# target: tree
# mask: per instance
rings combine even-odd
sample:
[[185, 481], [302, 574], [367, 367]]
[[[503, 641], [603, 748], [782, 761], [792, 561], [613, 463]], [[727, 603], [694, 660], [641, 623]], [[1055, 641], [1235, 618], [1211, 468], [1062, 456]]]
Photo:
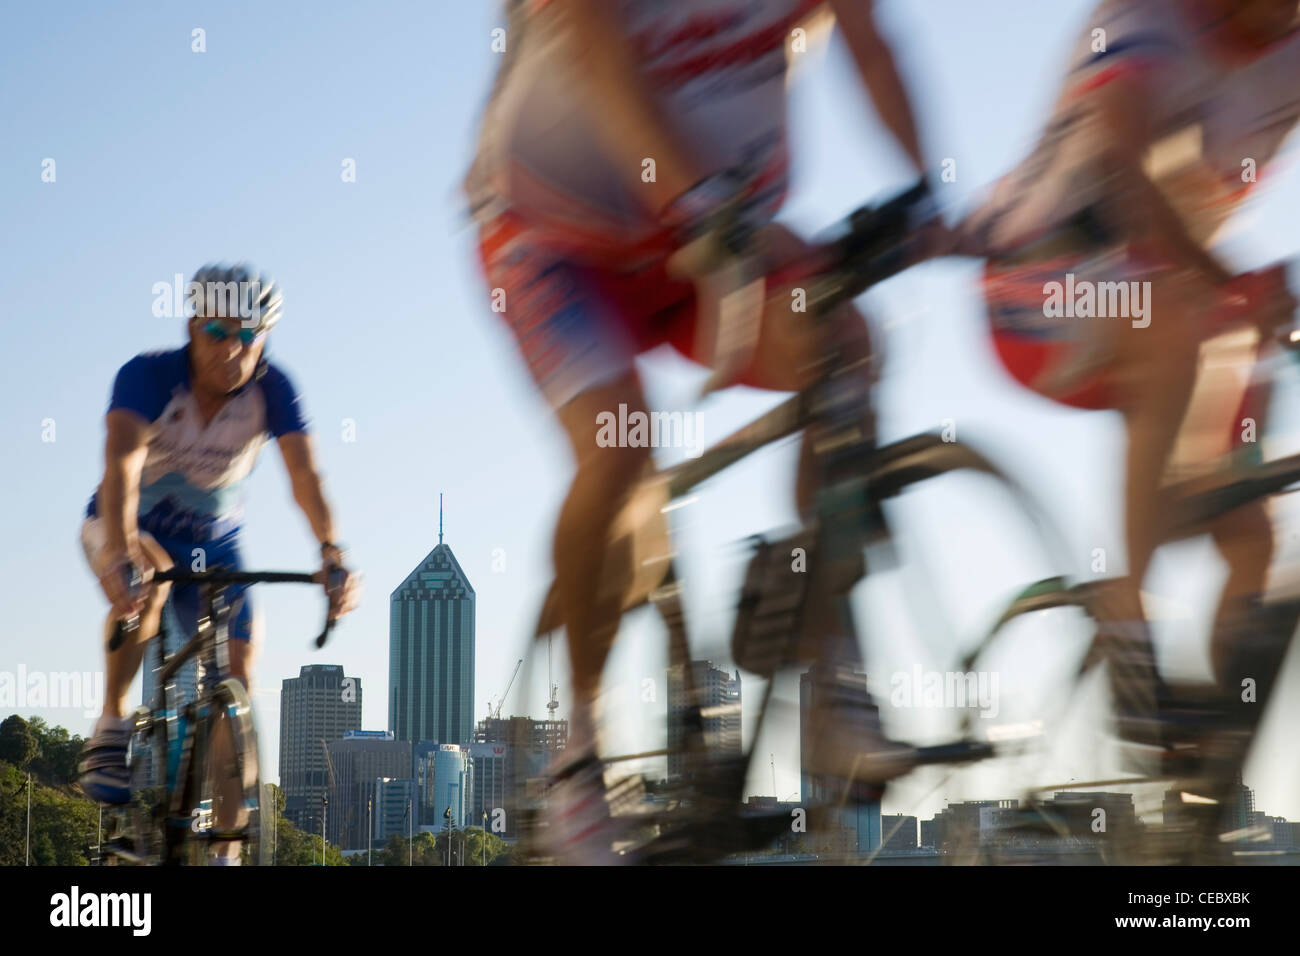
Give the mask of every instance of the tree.
[[77, 766], [85, 741], [78, 735], [71, 735], [63, 726], [49, 727], [43, 719], [35, 717], [28, 721], [28, 729], [37, 742], [39, 751], [28, 768], [45, 783], [58, 786], [66, 786], [75, 782], [78, 775]]
[[[89, 860], [88, 847], [97, 841], [98, 809], [91, 801], [39, 784], [34, 778], [31, 789], [31, 861], [33, 865], [86, 865]], [[0, 866], [21, 866], [27, 861], [27, 809], [28, 789], [26, 773], [6, 763], [0, 763]]]
[[[283, 814], [286, 797], [280, 788], [272, 784], [265, 784], [263, 788], [263, 808], [262, 839], [267, 842], [267, 859], [271, 860], [272, 842], [274, 835], [274, 863], [278, 866], [303, 866], [320, 865], [322, 858], [322, 838], [320, 834], [308, 834], [294, 826]], [[350, 865], [339, 847], [325, 843], [324, 865], [335, 866]]]
[[28, 765], [39, 753], [39, 744], [36, 738], [31, 732], [27, 722], [15, 714], [5, 719], [0, 725], [0, 759], [22, 770], [26, 769]]
[[393, 835], [382, 851], [375, 852], [376, 865], [393, 866], [448, 866], [448, 841], [451, 845], [451, 865], [482, 866], [485, 860], [487, 865], [501, 865], [512, 860], [512, 848], [498, 836], [475, 828], [448, 831], [444, 830], [435, 834], [428, 831], [418, 832], [410, 842], [402, 835]]

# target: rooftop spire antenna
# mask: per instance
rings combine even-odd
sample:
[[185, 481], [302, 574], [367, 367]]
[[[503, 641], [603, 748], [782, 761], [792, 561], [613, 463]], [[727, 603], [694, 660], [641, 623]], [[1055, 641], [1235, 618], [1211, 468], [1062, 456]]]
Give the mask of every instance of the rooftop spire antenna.
[[443, 544], [443, 493], [440, 492], [439, 499], [439, 545]]

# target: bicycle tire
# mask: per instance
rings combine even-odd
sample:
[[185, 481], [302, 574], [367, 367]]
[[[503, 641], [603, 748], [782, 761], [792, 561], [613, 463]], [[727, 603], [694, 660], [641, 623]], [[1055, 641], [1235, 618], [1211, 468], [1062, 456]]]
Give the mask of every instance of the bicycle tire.
[[[265, 841], [261, 839], [261, 790], [257, 740], [250, 700], [242, 682], [228, 677], [215, 686], [208, 701], [209, 712], [204, 722], [203, 733], [204, 772], [198, 777], [197, 800], [190, 812], [197, 813], [196, 828], [207, 831], [202, 839], [189, 839], [199, 851], [190, 855], [200, 866], [211, 863], [211, 846], [222, 831], [217, 830], [215, 818], [205, 827], [200, 824], [205, 803], [214, 815], [221, 783], [229, 783], [238, 796], [239, 808], [235, 832], [242, 834], [240, 853], [243, 865], [266, 865]], [[221, 769], [213, 765], [213, 735], [220, 714], [224, 714], [232, 737], [231, 762]]]

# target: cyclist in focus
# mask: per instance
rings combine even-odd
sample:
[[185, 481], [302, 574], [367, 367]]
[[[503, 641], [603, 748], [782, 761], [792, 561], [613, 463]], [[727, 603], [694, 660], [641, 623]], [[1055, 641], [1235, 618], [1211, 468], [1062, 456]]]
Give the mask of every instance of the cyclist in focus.
[[[185, 636], [196, 633], [200, 598], [198, 585], [151, 584], [152, 572], [172, 567], [241, 569], [242, 487], [266, 441], [274, 437], [282, 453], [295, 500], [319, 542], [323, 572], [343, 568], [344, 555], [337, 543], [333, 513], [325, 497], [298, 393], [284, 372], [265, 357], [267, 337], [283, 311], [280, 286], [246, 266], [208, 265], [196, 272], [190, 286], [195, 311], [188, 321], [189, 342], [179, 349], [139, 354], [117, 372], [107, 413], [104, 475], [87, 508], [80, 537], [87, 560], [111, 606], [105, 625], [105, 645], [124, 620], [135, 624], [117, 650], [106, 653], [106, 703], [82, 758], [80, 781], [83, 791], [102, 804], [122, 804], [130, 798], [126, 751], [133, 722], [125, 696], [139, 668], [147, 641], [158, 634], [168, 595]], [[229, 587], [232, 605], [225, 673], [248, 687], [255, 617], [244, 586]], [[348, 572], [330, 590], [330, 617], [336, 620], [356, 607], [360, 579]], [[219, 853], [217, 863], [238, 863], [238, 857]]]
[[[1027, 388], [1073, 408], [1120, 410], [1127, 436], [1124, 481], [1127, 576], [1104, 597], [1102, 633], [1111, 651], [1121, 731], [1128, 740], [1163, 748], [1171, 743], [1166, 715], [1178, 706], [1172, 691], [1158, 677], [1139, 592], [1154, 552], [1168, 534], [1170, 516], [1160, 491], [1172, 474], [1200, 465], [1237, 461], [1246, 453], [1244, 418], [1262, 424], [1266, 396], [1261, 388], [1246, 386], [1247, 373], [1280, 324], [1290, 321], [1295, 305], [1281, 268], [1237, 275], [1210, 252], [1224, 225], [1254, 189], [1256, 169], [1262, 171], [1300, 121], [1300, 45], [1296, 0], [1105, 0], [1089, 16], [1043, 137], [1027, 159], [1001, 181], [961, 231], [967, 250], [988, 256], [984, 286], [995, 349], [1007, 371]], [[1239, 693], [1242, 675], [1259, 676], [1260, 659], [1246, 646], [1260, 629], [1258, 605], [1275, 545], [1265, 505], [1258, 501], [1214, 520], [1209, 531], [1229, 570], [1215, 618], [1211, 655], [1215, 678], [1224, 694]], [[1150, 283], [1144, 314], [1085, 318], [1044, 307], [1048, 283], [1064, 283], [1069, 276], [1074, 288], [1095, 290], [1100, 305], [1107, 283]], [[1243, 372], [1203, 374], [1202, 343], [1221, 335], [1216, 344]]]
[[[621, 619], [620, 588], [601, 588], [615, 570], [604, 548], [614, 521], [651, 461], [650, 448], [598, 446], [598, 414], [626, 407], [628, 414], [648, 411], [633, 360], [663, 342], [705, 365], [719, 367], [721, 350], [704, 327], [707, 304], [692, 276], [669, 265], [672, 255], [707, 229], [717, 211], [739, 201], [758, 237], [764, 268], [771, 271], [807, 257], [811, 249], [791, 232], [771, 224], [787, 191], [786, 78], [793, 31], [815, 14], [835, 16], [878, 114], [920, 175], [926, 169], [906, 91], [867, 0], [688, 0], [672, 3], [637, 0], [509, 0], [506, 51], [482, 121], [477, 154], [465, 184], [477, 222], [484, 272], [534, 380], [567, 435], [577, 466], [553, 536], [556, 585], [571, 656], [573, 701], [568, 748], [553, 772], [543, 836], [557, 860], [574, 863], [614, 862], [610, 849], [616, 830], [604, 800], [603, 767], [596, 755], [597, 701], [601, 673]], [[791, 391], [811, 384], [821, 357], [813, 331], [791, 310], [789, 288], [770, 290], [751, 353], [720, 382]], [[861, 758], [884, 749], [873, 707], [845, 707], [808, 760], [816, 772], [859, 782], [881, 782], [906, 768]], [[870, 346], [863, 316], [845, 307], [829, 320], [841, 354], [869, 386]], [[797, 490], [800, 512], [810, 515], [813, 489], [812, 453], [804, 443]], [[847, 674], [861, 670], [856, 646], [837, 662]], [[740, 166], [750, 172], [742, 182], [729, 173]]]

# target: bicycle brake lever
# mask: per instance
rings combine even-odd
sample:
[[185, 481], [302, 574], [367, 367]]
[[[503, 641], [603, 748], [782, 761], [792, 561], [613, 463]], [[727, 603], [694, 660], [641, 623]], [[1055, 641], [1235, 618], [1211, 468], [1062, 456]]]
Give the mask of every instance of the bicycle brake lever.
[[138, 618], [132, 619], [132, 623], [119, 620], [109, 641], [108, 646], [109, 653], [117, 650], [125, 640], [127, 634], [138, 629]]
[[332, 566], [326, 572], [326, 578], [324, 583], [327, 599], [326, 620], [322, 631], [315, 639], [314, 644], [317, 649], [323, 648], [327, 641], [330, 633], [338, 621], [331, 616], [330, 596], [333, 589], [330, 582], [335, 575], [342, 575], [342, 581], [336, 587], [346, 581], [347, 571], [340, 566]]
[[336, 622], [332, 619], [328, 619], [322, 632], [315, 639], [314, 644], [317, 649], [322, 649], [328, 640], [328, 636], [332, 630]]

